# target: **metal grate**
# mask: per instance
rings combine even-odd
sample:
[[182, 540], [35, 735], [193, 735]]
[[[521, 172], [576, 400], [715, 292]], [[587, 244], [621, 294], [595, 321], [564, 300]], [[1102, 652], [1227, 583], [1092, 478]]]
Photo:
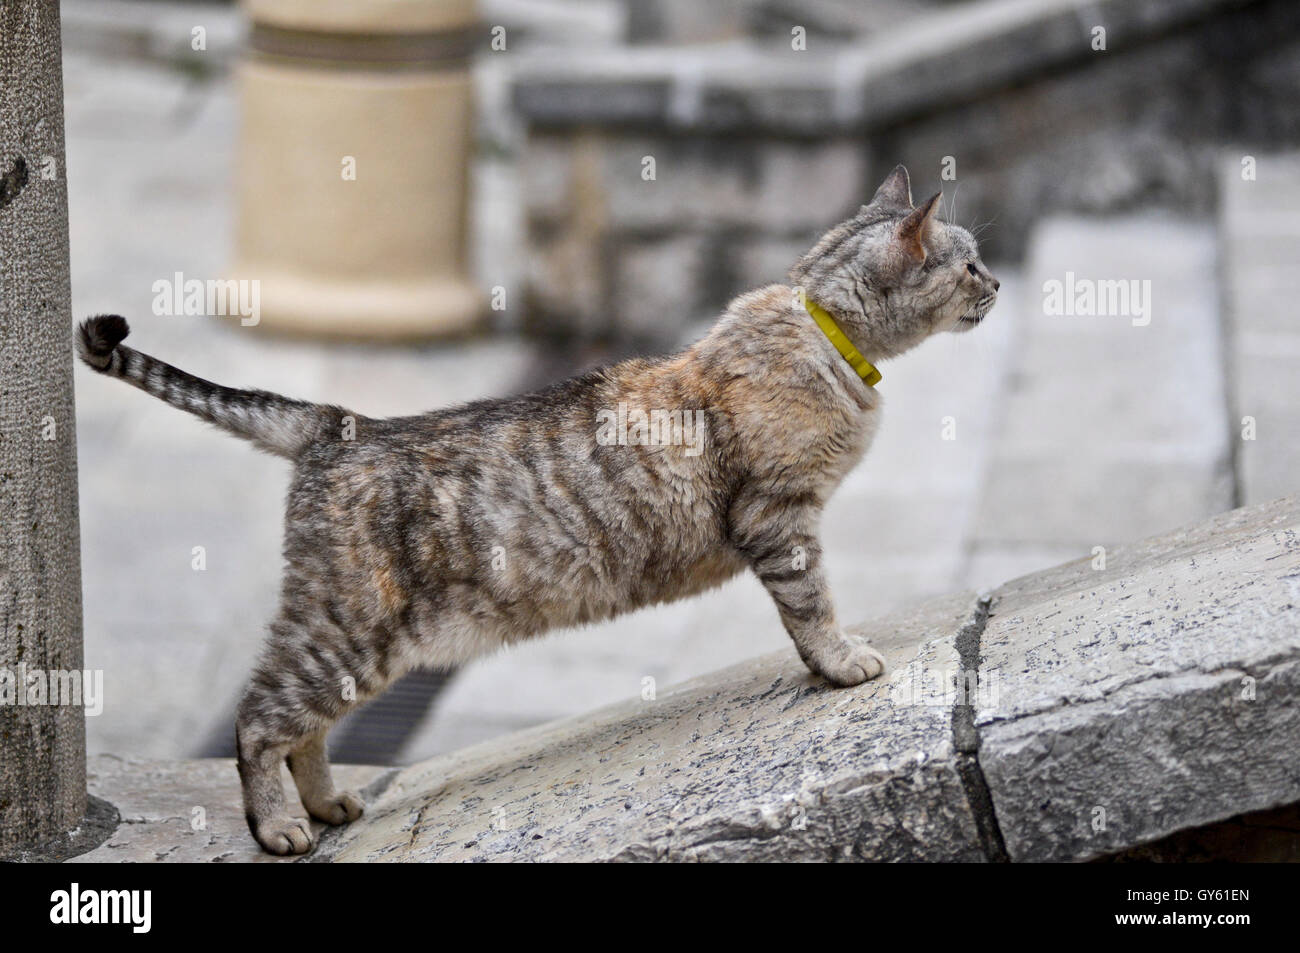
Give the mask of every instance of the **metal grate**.
[[[329, 742], [330, 757], [333, 762], [378, 765], [397, 765], [403, 748], [432, 708], [436, 699], [454, 676], [456, 671], [436, 671], [416, 670], [397, 681], [376, 699], [342, 719], [331, 732]], [[197, 753], [197, 757], [235, 757], [233, 706]]]

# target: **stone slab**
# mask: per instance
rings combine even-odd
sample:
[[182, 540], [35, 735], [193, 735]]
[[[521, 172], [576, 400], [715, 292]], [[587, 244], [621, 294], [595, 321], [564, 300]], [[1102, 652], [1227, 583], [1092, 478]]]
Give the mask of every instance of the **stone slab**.
[[1106, 26], [1109, 48], [1125, 48], [1240, 5], [1236, 0], [988, 0], [951, 6], [906, 19], [896, 29], [854, 38], [851, 44], [815, 39], [802, 51], [787, 42], [767, 45], [728, 41], [680, 47], [661, 46], [588, 48], [581, 58], [555, 48], [528, 54], [516, 65], [515, 107], [532, 126], [623, 125], [750, 132], [756, 129], [816, 134], [830, 130], [880, 127], [950, 100], [954, 87], [970, 98], [1098, 55], [1091, 48], [1093, 27]]
[[[71, 859], [74, 863], [289, 862], [298, 858], [280, 858], [263, 852], [250, 835], [244, 817], [237, 772], [233, 760], [160, 761], [102, 755], [92, 758], [88, 767], [88, 791], [113, 805], [121, 815], [117, 829], [96, 849]], [[339, 787], [361, 789], [383, 778], [389, 769], [358, 766], [334, 766], [335, 780]], [[291, 803], [290, 813], [305, 817], [286, 769], [282, 772]], [[326, 825], [313, 821], [312, 828], [319, 835]]]
[[1012, 860], [1084, 859], [1249, 811], [1275, 807], [1300, 799], [1294, 752], [1300, 749], [1300, 709], [1294, 704], [1300, 684], [1300, 500], [1293, 497], [1233, 512], [1170, 534], [1112, 550], [1103, 570], [1082, 559], [1008, 584], [999, 589], [982, 640], [981, 686], [988, 692], [975, 716], [982, 743], [979, 758]]
[[[397, 775], [362, 823], [343, 830], [322, 851], [334, 861], [575, 860], [977, 860], [983, 858], [974, 819], [957, 770], [949, 707], [941, 699], [894, 690], [883, 679], [852, 689], [835, 690], [809, 674], [790, 650], [764, 656], [658, 694], [657, 699], [626, 702], [589, 715], [547, 725], [408, 768]], [[952, 638], [972, 609], [973, 595], [963, 592], [873, 625], [871, 630], [893, 669], [907, 673], [954, 668], [958, 664]]]

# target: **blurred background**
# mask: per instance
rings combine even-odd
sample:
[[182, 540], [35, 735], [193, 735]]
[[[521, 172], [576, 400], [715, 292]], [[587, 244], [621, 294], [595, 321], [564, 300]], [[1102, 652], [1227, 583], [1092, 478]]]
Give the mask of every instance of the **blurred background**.
[[[885, 422], [873, 450], [837, 494], [825, 520], [828, 559], [841, 620], [856, 624], [952, 588], [984, 589], [1053, 562], [1103, 558], [1108, 546], [1296, 490], [1300, 455], [1300, 5], [1282, 0], [255, 0], [239, 5], [150, 0], [62, 0], [74, 314], [124, 313], [137, 347], [205, 378], [391, 415], [524, 390], [630, 354], [672, 351], [697, 337], [734, 294], [778, 280], [821, 231], [854, 212], [896, 162], [907, 164], [917, 200], [943, 189], [946, 218], [978, 230], [985, 258], [1003, 284], [998, 306], [976, 333], [934, 341], [884, 368]], [[233, 707], [276, 603], [285, 465], [130, 389], [77, 369], [86, 668], [105, 670], [106, 709], [87, 723], [89, 752], [169, 758], [231, 753]], [[767, 595], [747, 576], [703, 597], [537, 641], [459, 672], [415, 674], [333, 734], [335, 760], [398, 764], [632, 696], [789, 644]], [[1137, 282], [1150, 290], [1147, 314], [1058, 315], [1045, 305], [1045, 287], [1079, 280]], [[190, 281], [257, 281], [256, 314], [208, 306], [184, 307]]]

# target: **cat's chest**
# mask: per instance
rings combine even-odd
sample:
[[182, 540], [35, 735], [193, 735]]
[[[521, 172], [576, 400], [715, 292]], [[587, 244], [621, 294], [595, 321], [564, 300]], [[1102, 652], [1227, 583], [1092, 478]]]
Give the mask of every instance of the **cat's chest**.
[[880, 420], [880, 409], [877, 405], [842, 419], [837, 427], [830, 428], [827, 435], [827, 472], [837, 483], [864, 458], [874, 441]]
[[790, 413], [779, 427], [763, 433], [759, 445], [759, 453], [763, 460], [762, 469], [785, 485], [798, 484], [821, 495], [831, 492], [863, 458], [871, 447], [879, 426], [880, 410], [878, 400], [873, 407], [847, 406], [843, 403], [822, 405], [813, 413]]

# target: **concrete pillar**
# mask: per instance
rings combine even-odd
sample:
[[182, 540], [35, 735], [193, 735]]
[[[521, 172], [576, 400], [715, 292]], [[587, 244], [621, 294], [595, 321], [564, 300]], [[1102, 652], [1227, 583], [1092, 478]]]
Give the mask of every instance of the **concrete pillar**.
[[234, 278], [260, 281], [261, 324], [276, 330], [367, 339], [417, 337], [464, 332], [483, 312], [483, 297], [469, 279], [466, 260], [467, 176], [472, 137], [471, 79], [468, 67], [476, 10], [474, 0], [243, 0], [252, 22], [248, 51], [239, 68], [242, 124], [236, 170], [237, 220]]
[[59, 8], [53, 0], [0, 0], [0, 703], [0, 855], [47, 840], [80, 824], [86, 811], [84, 708], [77, 704], [48, 704], [51, 695], [34, 684], [51, 672], [74, 672], [82, 669], [82, 619], [72, 363], [69, 263]]

